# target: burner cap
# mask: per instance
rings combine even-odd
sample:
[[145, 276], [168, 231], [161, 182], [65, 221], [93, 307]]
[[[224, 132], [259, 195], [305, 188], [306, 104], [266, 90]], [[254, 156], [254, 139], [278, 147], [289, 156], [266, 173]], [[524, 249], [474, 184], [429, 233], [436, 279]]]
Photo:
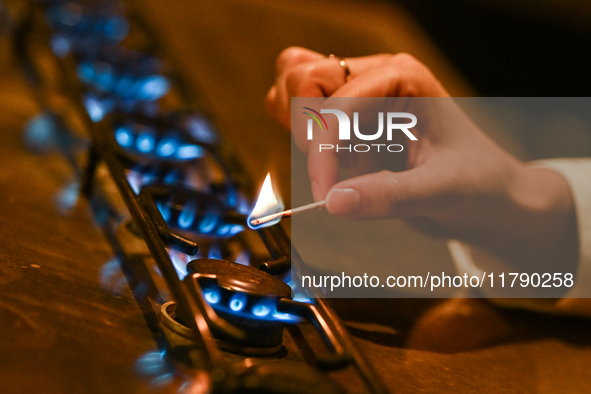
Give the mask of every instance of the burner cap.
[[187, 266], [188, 273], [197, 273], [205, 275], [210, 275], [215, 277], [219, 286], [228, 290], [257, 296], [275, 298], [291, 298], [291, 288], [285, 283], [277, 277], [255, 268], [224, 260], [208, 259], [198, 259], [190, 262]]

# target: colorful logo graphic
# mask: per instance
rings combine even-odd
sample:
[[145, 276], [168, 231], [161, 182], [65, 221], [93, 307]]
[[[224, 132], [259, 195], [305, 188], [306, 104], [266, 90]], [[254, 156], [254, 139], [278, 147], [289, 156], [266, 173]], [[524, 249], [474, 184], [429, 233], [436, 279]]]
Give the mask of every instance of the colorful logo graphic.
[[319, 117], [321, 119], [325, 126], [327, 131], [328, 131], [328, 127], [326, 122], [323, 116], [318, 112], [311, 108], [307, 107], [301, 107], [303, 108], [310, 111], [314, 113], [314, 114], [309, 113], [307, 112], [303, 112], [303, 113], [312, 117], [320, 127], [322, 131], [324, 128], [320, 122], [321, 121], [317, 118]]

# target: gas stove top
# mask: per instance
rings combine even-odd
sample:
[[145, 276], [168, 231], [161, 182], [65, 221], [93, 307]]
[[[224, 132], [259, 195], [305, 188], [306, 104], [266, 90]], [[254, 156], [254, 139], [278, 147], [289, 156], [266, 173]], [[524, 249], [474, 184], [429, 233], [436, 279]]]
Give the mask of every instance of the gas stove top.
[[[262, 381], [272, 390], [286, 392], [333, 390], [335, 383], [346, 392], [365, 392], [369, 390], [354, 366], [324, 371], [318, 361], [335, 355], [308, 319], [299, 317], [297, 322], [284, 321], [282, 346], [268, 355], [253, 353], [254, 349], [229, 349], [236, 345], [211, 328], [211, 344], [224, 367], [213, 374], [207, 357], [176, 303], [151, 251], [103, 160], [97, 165], [91, 201], [78, 193], [85, 172], [90, 127], [80, 119], [88, 107], [97, 120], [109, 109], [112, 121], [124, 127], [118, 135], [122, 144], [141, 135], [133, 124], [145, 124], [147, 118], [159, 119], [148, 100], [119, 119], [116, 103], [107, 99], [106, 92], [66, 89], [56, 64], [69, 64], [65, 70], [78, 70], [68, 56], [54, 62], [45, 16], [39, 14], [25, 43], [44, 79], [28, 88], [22, 75], [35, 76], [17, 63], [6, 39], [13, 38], [29, 2], [0, 0], [0, 51], [8, 55], [0, 58], [0, 129], [0, 352], [0, 392], [5, 393], [147, 393], [202, 392], [211, 390], [212, 377], [227, 376], [222, 388], [263, 393]], [[129, 28], [121, 45], [131, 49], [136, 23], [165, 45], [136, 54], [134, 58], [152, 57], [141, 71], [145, 77], [160, 69], [166, 79], [181, 70], [187, 85], [155, 78], [155, 86], [200, 93], [190, 111], [180, 111], [168, 93], [156, 101], [167, 108], [176, 108], [177, 116], [165, 120], [197, 131], [193, 139], [205, 142], [210, 134], [225, 138], [215, 151], [230, 148], [237, 156], [224, 156], [222, 163], [229, 167], [248, 204], [254, 203], [259, 185], [269, 171], [290, 208], [289, 179], [289, 137], [264, 113], [263, 98], [272, 81], [274, 61], [283, 48], [294, 44], [344, 56], [407, 51], [422, 59], [457, 97], [472, 94], [424, 36], [394, 3], [289, 0], [274, 3], [262, 0], [175, 1], [129, 0], [130, 7], [107, 12], [124, 15]], [[442, 393], [503, 392], [587, 392], [589, 378], [586, 368], [591, 356], [588, 320], [502, 310], [503, 323], [511, 326], [513, 341], [449, 355], [437, 351], [462, 335], [479, 334], [482, 324], [466, 327], [461, 315], [453, 331], [432, 330], [440, 338], [430, 350], [414, 350], [405, 343], [415, 324], [436, 301], [381, 299], [329, 300], [348, 329], [356, 348], [368, 359], [371, 368], [393, 393], [435, 392]], [[187, 280], [187, 261], [202, 259], [218, 259], [261, 267], [275, 260], [270, 251], [281, 250], [284, 237], [264, 237], [249, 228], [223, 240], [196, 236], [191, 228], [184, 229], [170, 219], [168, 229], [198, 243], [198, 255], [190, 256], [164, 244], [179, 279]], [[181, 181], [178, 158], [175, 166], [145, 163], [131, 169], [122, 157], [136, 158], [141, 154], [129, 150], [116, 153], [135, 198], [148, 178], [162, 179], [166, 186], [186, 186], [187, 179], [194, 184], [187, 189], [207, 194], [203, 172], [195, 173]], [[394, 222], [392, 236], [401, 247], [392, 258], [402, 265], [426, 260], [450, 264], [445, 243], [417, 235], [411, 228]], [[235, 295], [209, 278], [199, 278], [202, 293], [219, 318]], [[185, 160], [203, 163], [198, 148], [189, 147]], [[16, 6], [13, 23], [6, 23], [3, 4]], [[69, 129], [56, 140], [50, 132], [57, 125]], [[221, 171], [214, 166], [216, 187], [223, 187]], [[170, 195], [171, 209], [183, 200], [183, 195]], [[306, 191], [308, 179], [290, 179]], [[134, 14], [135, 10], [150, 23], [147, 30]], [[265, 271], [283, 280], [280, 263], [275, 271]], [[67, 71], [76, 84], [83, 83], [75, 71]], [[248, 333], [248, 327], [229, 320], [232, 326]], [[97, 51], [97, 59], [120, 56]], [[37, 137], [23, 139], [23, 124], [32, 135]], [[42, 111], [45, 115], [30, 123], [31, 116]], [[221, 304], [215, 305], [215, 292], [219, 291]], [[251, 177], [235, 167], [238, 161]], [[156, 192], [154, 202], [167, 200]], [[193, 171], [203, 171], [200, 166], [189, 165]], [[221, 132], [209, 133], [214, 124]], [[275, 225], [263, 231], [275, 233]], [[328, 380], [330, 388], [317, 383]], [[289, 234], [289, 225], [279, 224]], [[287, 386], [296, 379], [302, 384]], [[191, 118], [197, 112], [205, 116]]]
[[320, 294], [307, 294], [290, 281], [307, 270], [282, 228], [275, 225], [253, 231], [246, 223], [254, 202], [256, 187], [227, 147], [202, 99], [187, 91], [181, 75], [166, 60], [165, 52], [143, 20], [117, 2], [47, 0], [30, 3], [14, 30], [15, 52], [44, 112], [29, 121], [24, 137], [29, 149], [38, 152], [55, 151], [68, 161], [74, 178], [55, 198], [56, 208], [64, 215], [74, 209], [80, 197], [89, 200], [93, 220], [108, 239], [115, 257], [102, 266], [100, 278], [104, 290], [116, 297], [124, 290], [123, 276], [131, 289], [159, 349], [138, 358], [138, 373], [159, 387], [181, 392], [334, 393], [351, 391], [328, 377], [327, 372], [351, 367], [359, 377], [364, 392], [386, 392], [383, 386], [356, 348], [340, 320]]

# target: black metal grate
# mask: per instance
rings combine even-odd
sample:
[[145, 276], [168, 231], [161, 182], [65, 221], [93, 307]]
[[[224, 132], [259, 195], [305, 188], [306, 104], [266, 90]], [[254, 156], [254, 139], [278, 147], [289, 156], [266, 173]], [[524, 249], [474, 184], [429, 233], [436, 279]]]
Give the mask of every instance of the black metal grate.
[[[295, 301], [280, 292], [269, 296], [257, 293], [254, 299], [272, 304], [257, 304], [251, 300], [243, 301], [255, 315], [250, 318], [234, 314], [231, 302], [234, 293], [248, 293], [248, 284], [237, 279], [239, 272], [254, 270], [277, 280], [290, 278], [290, 269], [298, 276], [304, 274], [305, 266], [280, 225], [254, 231], [245, 225], [253, 189], [252, 183], [227, 151], [204, 106], [184, 89], [182, 78], [157, 55], [163, 51], [141, 20], [129, 13], [124, 16], [122, 6], [116, 2], [47, 0], [31, 3], [26, 17], [17, 25], [14, 35], [15, 49], [50, 122], [55, 142], [78, 174], [81, 190], [92, 203], [96, 221], [103, 227], [113, 246], [131, 288], [150, 326], [158, 325], [153, 316], [166, 316], [169, 326], [177, 325], [199, 350], [198, 360], [179, 356], [175, 349], [175, 337], [154, 334], [160, 347], [191, 367], [208, 371], [212, 392], [243, 392], [250, 381], [244, 375], [251, 373], [276, 385], [267, 392], [290, 392], [290, 378], [281, 383], [257, 370], [247, 372], [225, 361], [219, 340], [238, 346], [255, 338], [265, 346], [273, 335], [272, 348], [276, 350], [285, 323], [292, 334], [300, 318], [311, 321], [324, 339], [329, 351], [316, 357], [314, 367], [321, 371], [354, 366], [373, 393], [386, 391], [356, 349], [340, 320], [319, 294], [305, 294], [306, 302]], [[171, 310], [145, 261], [126, 254], [115, 232], [123, 225], [142, 238], [175, 303]], [[223, 274], [181, 272], [173, 260], [180, 255], [187, 256], [185, 263], [199, 257], [224, 259], [218, 265], [231, 267]], [[294, 380], [302, 379], [297, 366], [280, 372]], [[253, 246], [253, 232], [257, 233], [266, 248], [266, 255]], [[114, 182], [116, 193], [123, 205], [113, 203], [109, 183]], [[231, 307], [223, 310], [214, 306], [221, 299]], [[222, 291], [214, 303], [211, 287]], [[234, 263], [240, 254], [248, 268]], [[108, 181], [100, 173], [101, 166], [107, 170]], [[293, 318], [272, 319], [273, 313]], [[259, 335], [272, 325], [276, 331]], [[335, 387], [328, 385], [323, 391], [330, 392]], [[257, 323], [256, 315], [266, 317]]]

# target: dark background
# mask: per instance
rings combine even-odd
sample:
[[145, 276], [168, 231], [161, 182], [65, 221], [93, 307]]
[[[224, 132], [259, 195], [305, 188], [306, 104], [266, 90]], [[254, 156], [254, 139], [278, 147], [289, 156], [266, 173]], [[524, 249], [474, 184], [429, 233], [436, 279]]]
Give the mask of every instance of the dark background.
[[591, 62], [591, 38], [586, 10], [572, 1], [534, 2], [520, 0], [512, 3], [501, 1], [495, 6], [488, 1], [460, 0], [398, 0], [412, 15], [433, 40], [482, 96], [560, 96], [564, 97], [579, 96], [588, 96], [591, 89], [591, 79], [588, 74]]

